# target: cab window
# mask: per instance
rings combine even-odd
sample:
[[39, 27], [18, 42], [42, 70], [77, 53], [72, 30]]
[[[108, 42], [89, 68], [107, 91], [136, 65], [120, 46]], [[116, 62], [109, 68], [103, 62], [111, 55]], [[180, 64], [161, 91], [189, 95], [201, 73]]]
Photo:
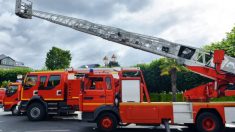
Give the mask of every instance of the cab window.
[[108, 77], [105, 79], [106, 83], [107, 90], [111, 90], [112, 89], [111, 80], [111, 79], [112, 78]]
[[11, 86], [7, 87], [6, 94], [7, 96], [11, 96], [17, 92], [18, 88], [18, 86], [16, 85], [9, 85]]
[[59, 85], [60, 84], [61, 76], [59, 75], [54, 75], [50, 76], [50, 77], [48, 81], [47, 87], [48, 89], [53, 88]]
[[94, 77], [90, 78], [88, 86], [86, 89], [91, 90], [103, 90], [103, 78], [99, 77]]
[[43, 88], [45, 87], [45, 85], [47, 77], [45, 76], [41, 76], [40, 79], [40, 86], [38, 87]]
[[24, 87], [25, 86], [27, 88], [29, 88], [35, 86], [37, 82], [37, 76], [27, 76], [25, 83]]

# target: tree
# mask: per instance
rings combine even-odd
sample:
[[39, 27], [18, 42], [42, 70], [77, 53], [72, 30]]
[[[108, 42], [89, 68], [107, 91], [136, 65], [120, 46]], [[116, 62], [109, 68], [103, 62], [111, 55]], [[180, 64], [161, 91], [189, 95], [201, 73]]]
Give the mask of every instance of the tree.
[[158, 61], [162, 61], [162, 65], [160, 66], [161, 72], [161, 76], [168, 75], [172, 76], [171, 77], [171, 81], [172, 97], [173, 97], [172, 100], [174, 103], [176, 100], [177, 84], [177, 71], [182, 71], [184, 68], [185, 70], [185, 68], [181, 66], [178, 64], [177, 64], [176, 60], [172, 59], [164, 58], [163, 58]]
[[225, 50], [226, 54], [230, 56], [235, 57], [235, 27], [231, 30], [231, 32], [225, 34], [227, 34], [225, 39], [222, 39], [222, 41], [213, 43], [204, 47], [204, 49], [206, 49], [208, 51], [213, 51], [217, 49], [220, 49]]
[[62, 50], [62, 49], [56, 47], [52, 47], [52, 48], [47, 54], [46, 63], [45, 61], [46, 66], [49, 70], [64, 69], [69, 67], [70, 65], [71, 59], [72, 59], [70, 51], [66, 50]]
[[120, 67], [119, 63], [115, 61], [110, 61], [108, 65], [108, 67]]

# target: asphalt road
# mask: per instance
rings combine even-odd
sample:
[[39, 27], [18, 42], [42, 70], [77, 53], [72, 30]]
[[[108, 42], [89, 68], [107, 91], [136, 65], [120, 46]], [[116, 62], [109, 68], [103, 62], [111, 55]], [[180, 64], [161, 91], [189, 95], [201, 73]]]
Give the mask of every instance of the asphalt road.
[[[96, 124], [83, 122], [79, 121], [80, 120], [70, 118], [68, 119], [63, 118], [63, 119], [60, 118], [56, 118], [50, 119], [46, 121], [34, 122], [29, 121], [26, 116], [11, 116], [11, 113], [7, 112], [2, 112], [2, 110], [0, 110], [0, 132], [99, 132], [96, 128]], [[118, 128], [116, 132], [165, 132], [165, 130], [161, 127], [156, 128], [152, 127], [142, 127], [131, 126], [123, 128]], [[172, 127], [172, 131], [170, 132], [193, 132], [193, 130], [190, 130], [186, 127], [182, 126], [178, 127], [174, 126], [170, 126]], [[227, 127], [226, 132], [234, 132], [235, 128], [228, 128]]]

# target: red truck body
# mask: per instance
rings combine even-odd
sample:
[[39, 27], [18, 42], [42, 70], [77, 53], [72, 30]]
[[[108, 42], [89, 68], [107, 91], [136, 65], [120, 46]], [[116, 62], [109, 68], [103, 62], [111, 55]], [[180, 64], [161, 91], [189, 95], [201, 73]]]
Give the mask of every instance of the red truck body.
[[3, 101], [4, 111], [11, 111], [12, 113], [12, 115], [19, 115], [20, 113], [17, 109], [16, 107], [18, 103], [20, 100], [22, 86], [21, 83], [10, 83], [6, 90], [5, 96]]
[[[20, 107], [20, 111], [28, 113], [27, 109], [31, 104], [35, 104], [37, 102], [45, 104], [46, 113], [45, 113], [44, 117], [47, 115], [60, 115], [69, 114], [73, 113], [79, 109], [79, 95], [80, 89], [79, 83], [75, 82], [74, 84], [69, 83], [70, 79], [72, 82], [73, 80], [74, 79], [69, 77], [74, 77], [75, 72], [61, 71], [47, 71], [43, 72], [31, 72], [27, 74], [24, 81], [22, 86]], [[33, 118], [29, 118], [30, 120], [34, 120]]]
[[[150, 102], [149, 96], [143, 76], [142, 72], [137, 68], [124, 69], [124, 68], [118, 71], [94, 69], [81, 70], [70, 72], [53, 72], [33, 73], [29, 73], [25, 79], [23, 87], [26, 87], [21, 93], [22, 100], [20, 104], [21, 111], [26, 112], [29, 119], [32, 120], [40, 120], [45, 119], [46, 116], [52, 112], [56, 112], [57, 115], [62, 110], [77, 110], [82, 111], [82, 119], [85, 121], [96, 122], [99, 129], [103, 131], [113, 131], [119, 124], [120, 126], [133, 123], [139, 125], [159, 125], [166, 122], [172, 124], [192, 124], [196, 125], [198, 130], [203, 131], [212, 131], [219, 132], [222, 130], [226, 123], [235, 123], [235, 103], [233, 102], [193, 102]], [[57, 82], [53, 82], [57, 85], [52, 88], [47, 89], [48, 84], [52, 82], [49, 81], [51, 76], [60, 76], [60, 79], [53, 79], [61, 81]], [[27, 88], [27, 80], [28, 79], [34, 76], [36, 80], [30, 88]], [[41, 82], [44, 82], [42, 89], [39, 88]], [[27, 99], [25, 95], [31, 95], [31, 97]], [[46, 79], [42, 78], [46, 75]], [[58, 91], [62, 91], [58, 95]]]
[[4, 106], [3, 105], [3, 100], [5, 96], [5, 88], [0, 88], [0, 107]]

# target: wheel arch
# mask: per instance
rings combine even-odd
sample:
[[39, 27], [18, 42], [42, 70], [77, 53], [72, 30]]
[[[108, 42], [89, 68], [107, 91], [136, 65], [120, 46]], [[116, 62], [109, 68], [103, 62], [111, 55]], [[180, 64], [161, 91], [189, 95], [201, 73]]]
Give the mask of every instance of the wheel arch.
[[39, 96], [33, 96], [29, 101], [27, 104], [26, 108], [27, 110], [29, 106], [34, 103], [38, 103], [42, 104], [46, 111], [47, 113], [47, 107], [48, 107], [46, 102]]
[[102, 106], [101, 106], [95, 110], [94, 115], [94, 121], [96, 121], [101, 114], [106, 113], [111, 113], [116, 117], [119, 122], [121, 118], [120, 117], [119, 113], [118, 108], [110, 105], [104, 105]]
[[213, 108], [203, 108], [199, 110], [196, 115], [195, 121], [197, 121], [198, 118], [200, 114], [207, 112], [212, 113], [219, 117], [220, 121], [222, 121], [223, 124], [225, 124], [225, 120], [222, 115], [221, 115], [217, 109]]

